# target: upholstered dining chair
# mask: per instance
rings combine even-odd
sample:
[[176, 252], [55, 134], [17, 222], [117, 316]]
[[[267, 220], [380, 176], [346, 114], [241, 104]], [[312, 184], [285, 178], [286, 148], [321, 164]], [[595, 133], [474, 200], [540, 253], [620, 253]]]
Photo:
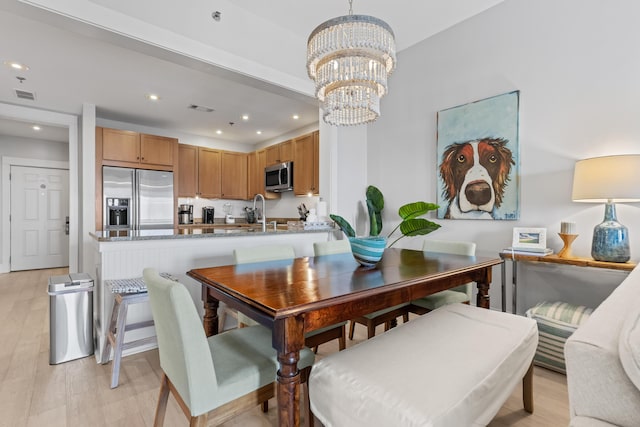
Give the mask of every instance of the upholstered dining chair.
[[[243, 264], [257, 262], [287, 260], [295, 258], [295, 252], [292, 246], [285, 245], [270, 245], [250, 248], [241, 248], [235, 249], [233, 253], [236, 264]], [[332, 325], [309, 332], [305, 336], [305, 346], [313, 348], [316, 353], [319, 345], [333, 340], [338, 338], [339, 348], [340, 351], [346, 349], [346, 322], [342, 322], [337, 324]], [[257, 325], [259, 324], [242, 313], [238, 312], [238, 326], [241, 328], [247, 325]]]
[[[367, 327], [367, 334], [369, 339], [375, 335], [375, 328], [379, 325], [385, 323], [385, 332], [391, 328], [391, 323], [402, 315], [404, 323], [408, 321], [408, 312], [407, 308], [409, 304], [403, 304], [384, 309], [350, 320], [349, 337], [352, 341], [355, 330], [355, 324], [358, 323]], [[317, 256], [351, 252], [350, 244], [348, 240], [333, 240], [331, 241], [314, 243], [314, 254]]]
[[[155, 416], [154, 427], [162, 426], [170, 392], [190, 421], [190, 426], [204, 427], [208, 420], [217, 426], [240, 412], [257, 406], [274, 396], [278, 366], [277, 353], [272, 347], [271, 332], [261, 327], [251, 327], [224, 332], [207, 338], [191, 296], [183, 284], [161, 277], [156, 270], [147, 268], [142, 272], [147, 286], [157, 336], [161, 368], [163, 373]], [[300, 352], [299, 367], [304, 382], [307, 378], [315, 355], [306, 347]]]
[[[414, 313], [419, 314], [423, 314], [436, 309], [441, 306], [454, 303], [464, 303], [469, 304], [472, 297], [472, 283], [467, 284], [443, 291], [412, 301], [409, 310]], [[434, 240], [426, 239], [423, 244], [423, 251], [458, 255], [475, 256], [476, 246], [475, 242]]]

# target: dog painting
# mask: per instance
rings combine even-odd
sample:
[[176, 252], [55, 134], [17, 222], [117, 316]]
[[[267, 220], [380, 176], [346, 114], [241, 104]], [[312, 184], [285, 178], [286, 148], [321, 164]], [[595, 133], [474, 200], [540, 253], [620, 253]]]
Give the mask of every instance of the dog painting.
[[442, 111], [438, 113], [438, 160], [439, 205], [438, 218], [445, 219], [519, 219], [518, 170], [518, 92], [511, 93]]

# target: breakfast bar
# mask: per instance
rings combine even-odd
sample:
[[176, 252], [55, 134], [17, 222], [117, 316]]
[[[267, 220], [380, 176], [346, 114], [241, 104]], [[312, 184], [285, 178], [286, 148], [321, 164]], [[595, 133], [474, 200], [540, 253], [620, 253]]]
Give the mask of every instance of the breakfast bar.
[[[95, 356], [98, 362], [105, 345], [106, 332], [114, 301], [114, 296], [106, 284], [109, 280], [139, 278], [145, 267], [151, 267], [174, 276], [187, 286], [196, 307], [202, 308], [200, 284], [185, 275], [190, 269], [233, 264], [233, 250], [237, 248], [276, 244], [285, 244], [293, 246], [297, 256], [308, 256], [313, 254], [313, 242], [326, 241], [333, 237], [334, 230], [290, 230], [281, 228], [264, 232], [240, 225], [237, 227], [206, 227], [198, 228], [131, 231], [115, 231], [91, 233], [94, 243], [94, 257], [96, 284], [94, 299]], [[148, 304], [138, 304], [129, 308], [127, 316], [127, 324], [135, 324], [151, 320], [151, 313]], [[143, 339], [155, 334], [154, 327], [149, 327], [127, 332], [127, 340]], [[124, 355], [148, 350], [156, 346], [152, 344], [125, 351]]]

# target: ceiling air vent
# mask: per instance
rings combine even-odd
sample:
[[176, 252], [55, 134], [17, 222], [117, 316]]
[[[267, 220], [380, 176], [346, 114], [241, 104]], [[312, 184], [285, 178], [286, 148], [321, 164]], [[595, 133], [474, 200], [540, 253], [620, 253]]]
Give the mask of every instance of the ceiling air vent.
[[14, 89], [16, 94], [16, 98], [27, 100], [34, 101], [36, 97], [35, 93], [23, 90], [18, 89]]
[[196, 104], [192, 104], [188, 106], [188, 109], [190, 109], [203, 112], [210, 113], [216, 110], [212, 109], [214, 108], [204, 106], [194, 105]]

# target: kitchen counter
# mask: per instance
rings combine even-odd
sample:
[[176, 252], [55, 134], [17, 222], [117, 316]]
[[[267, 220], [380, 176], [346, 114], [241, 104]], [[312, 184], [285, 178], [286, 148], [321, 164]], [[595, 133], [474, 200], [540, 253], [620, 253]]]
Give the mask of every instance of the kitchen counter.
[[275, 234], [288, 234], [328, 232], [339, 230], [334, 228], [315, 230], [311, 230], [289, 229], [286, 224], [277, 224], [275, 230], [272, 224], [267, 226], [267, 231], [263, 233], [261, 224], [212, 224], [199, 224], [186, 227], [182, 226], [176, 229], [134, 230], [120, 230], [98, 231], [89, 234], [95, 239], [100, 242], [152, 240], [179, 239], [220, 237], [237, 236], [272, 236]]

